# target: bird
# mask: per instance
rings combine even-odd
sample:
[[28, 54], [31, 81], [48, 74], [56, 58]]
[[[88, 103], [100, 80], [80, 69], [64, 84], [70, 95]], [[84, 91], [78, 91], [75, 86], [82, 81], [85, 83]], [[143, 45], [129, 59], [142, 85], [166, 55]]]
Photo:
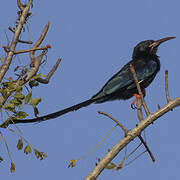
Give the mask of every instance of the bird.
[[85, 107], [91, 104], [97, 104], [115, 100], [125, 100], [129, 99], [138, 93], [134, 79], [132, 74], [130, 70], [130, 63], [134, 67], [138, 81], [142, 91], [144, 97], [145, 95], [145, 90], [152, 82], [160, 70], [160, 62], [159, 57], [157, 54], [158, 46], [167, 41], [176, 38], [174, 37], [167, 37], [157, 40], [146, 40], [139, 43], [135, 46], [132, 55], [132, 60], [130, 61], [120, 69], [120, 71], [110, 78], [100, 90], [99, 92], [98, 92], [89, 99], [85, 101], [75, 105], [53, 113], [47, 115], [34, 118], [31, 119], [13, 120], [13, 123], [29, 123], [45, 121], [51, 119], [56, 118], [71, 111], [75, 111], [83, 107]]

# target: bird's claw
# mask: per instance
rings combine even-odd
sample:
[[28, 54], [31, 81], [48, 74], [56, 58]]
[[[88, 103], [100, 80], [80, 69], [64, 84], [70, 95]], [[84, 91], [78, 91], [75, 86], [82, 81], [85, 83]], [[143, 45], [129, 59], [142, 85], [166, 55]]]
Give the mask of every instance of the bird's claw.
[[131, 103], [131, 107], [134, 111], [135, 110], [138, 108], [134, 105], [136, 104]]

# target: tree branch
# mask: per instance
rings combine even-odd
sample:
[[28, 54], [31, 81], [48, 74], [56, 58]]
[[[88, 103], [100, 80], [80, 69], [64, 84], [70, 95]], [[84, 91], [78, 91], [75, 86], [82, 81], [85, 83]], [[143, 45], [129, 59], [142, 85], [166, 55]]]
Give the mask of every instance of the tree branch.
[[122, 124], [110, 115], [104, 112], [100, 111], [98, 111], [98, 113], [106, 116], [113, 120], [116, 124], [118, 124], [120, 128], [124, 131], [124, 135], [127, 136], [128, 131], [127, 130]]
[[10, 65], [13, 57], [14, 53], [19, 37], [20, 34], [24, 24], [26, 22], [26, 18], [27, 18], [30, 6], [32, 2], [32, 0], [29, 0], [28, 4], [27, 5], [24, 9], [20, 18], [19, 22], [17, 26], [14, 34], [13, 39], [10, 46], [9, 51], [4, 63], [1, 65], [0, 70], [0, 82], [1, 82], [4, 76], [9, 68]]
[[[137, 99], [137, 104], [136, 102], [137, 106], [137, 115], [140, 122], [143, 121], [142, 107], [142, 103], [141, 99]], [[141, 142], [144, 146], [145, 147], [147, 152], [148, 152], [150, 157], [153, 163], [154, 161], [155, 163], [155, 159], [152, 153], [144, 140], [140, 134], [138, 137], [139, 138]]]
[[170, 100], [170, 99], [168, 87], [168, 70], [166, 70], [165, 73], [165, 88], [166, 96], [167, 104]]
[[61, 61], [61, 59], [59, 58], [56, 63], [48, 74], [45, 79], [39, 78], [36, 79], [36, 81], [37, 81], [44, 84], [48, 84], [50, 80], [50, 79], [58, 67]]
[[142, 91], [141, 90], [138, 80], [136, 74], [134, 67], [133, 68], [132, 64], [130, 64], [130, 69], [132, 73], [133, 77], [137, 87], [138, 92], [141, 97], [142, 104], [143, 106], [147, 116], [151, 114], [150, 113], [144, 100]]
[[176, 98], [172, 100], [171, 101], [159, 110], [158, 110], [154, 113], [149, 115], [134, 128], [132, 130], [128, 131], [127, 136], [122, 138], [104, 157], [100, 161], [95, 168], [91, 171], [87, 177], [85, 177], [85, 180], [89, 180], [96, 179], [104, 169], [113, 159], [122, 149], [136, 137], [146, 128], [156, 120], [168, 112], [172, 109], [178, 106], [180, 106], [180, 98]]

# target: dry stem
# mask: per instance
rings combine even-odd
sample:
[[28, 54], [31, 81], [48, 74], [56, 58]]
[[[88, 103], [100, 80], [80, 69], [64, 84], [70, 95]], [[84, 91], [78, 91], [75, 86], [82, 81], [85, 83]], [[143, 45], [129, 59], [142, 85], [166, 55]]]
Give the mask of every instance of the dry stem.
[[128, 132], [126, 128], [117, 120], [107, 113], [100, 111], [98, 111], [98, 113], [106, 116], [113, 120], [116, 124], [118, 124], [120, 128], [124, 131], [124, 135], [127, 136], [127, 132]]
[[142, 104], [146, 113], [147, 116], [151, 114], [150, 113], [144, 100], [142, 92], [138, 81], [134, 67], [133, 68], [132, 64], [130, 64], [130, 69], [132, 73], [133, 77], [137, 87], [138, 92], [141, 97]]

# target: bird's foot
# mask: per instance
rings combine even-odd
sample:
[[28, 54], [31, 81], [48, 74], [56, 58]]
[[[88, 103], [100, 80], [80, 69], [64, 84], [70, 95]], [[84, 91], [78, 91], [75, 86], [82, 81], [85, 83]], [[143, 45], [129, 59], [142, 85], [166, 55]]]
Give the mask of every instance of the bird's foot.
[[132, 101], [131, 106], [132, 109], [137, 109], [137, 106], [136, 108], [135, 104], [138, 98], [139, 100], [141, 97], [141, 96], [137, 94], [133, 94], [134, 97], [135, 95], [135, 99]]

